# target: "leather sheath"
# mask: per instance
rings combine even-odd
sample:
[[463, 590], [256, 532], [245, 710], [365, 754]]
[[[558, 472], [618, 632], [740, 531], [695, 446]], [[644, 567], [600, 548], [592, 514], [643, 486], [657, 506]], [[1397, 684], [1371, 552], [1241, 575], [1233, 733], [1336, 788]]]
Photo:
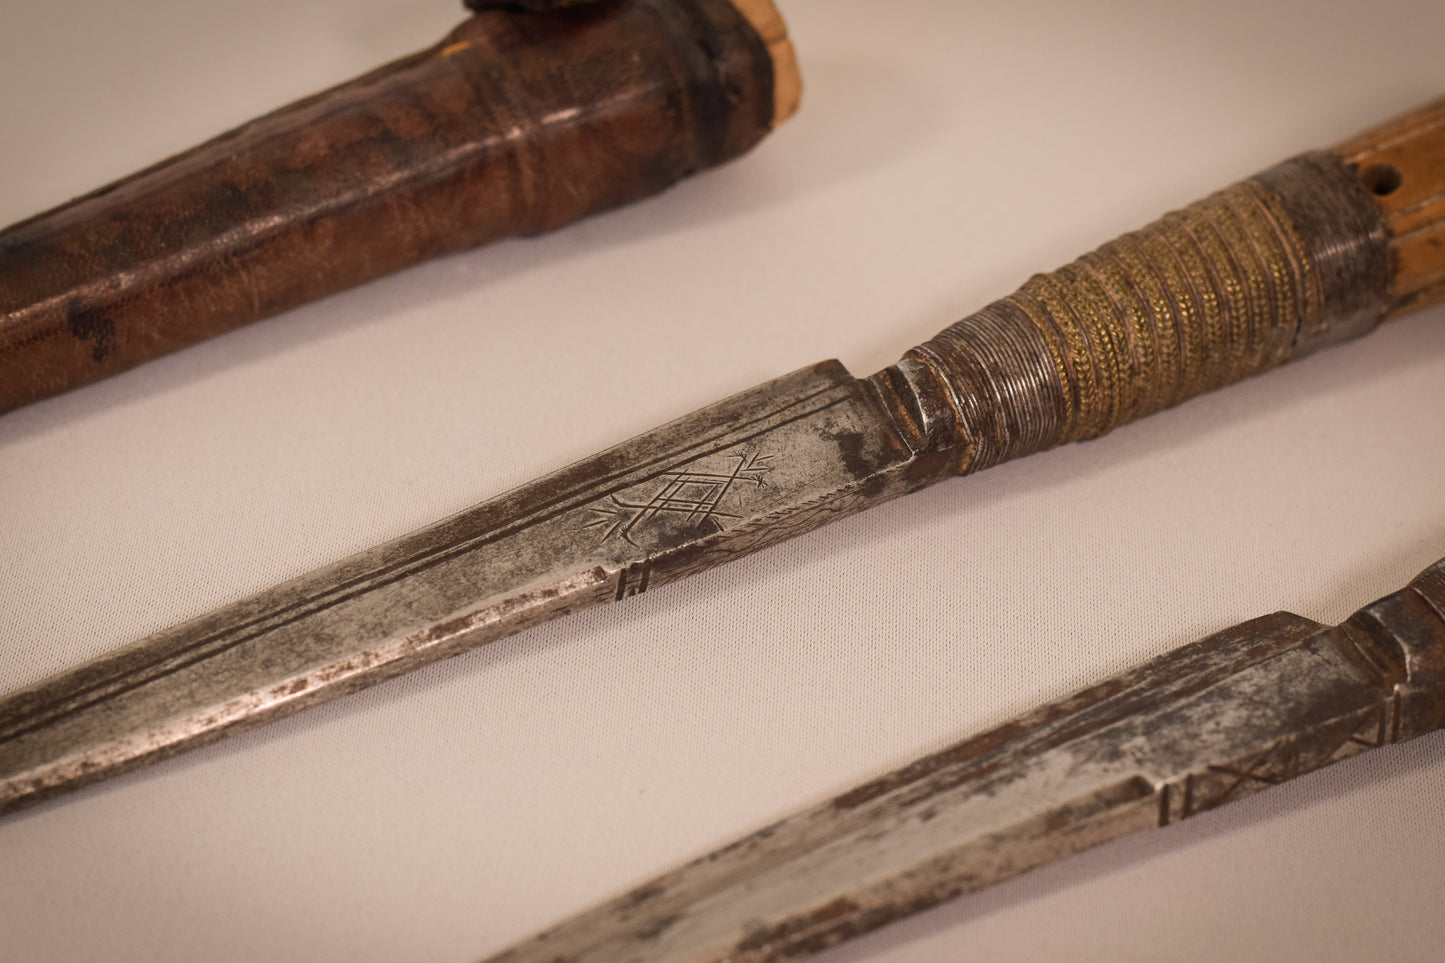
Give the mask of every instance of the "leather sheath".
[[482, 9], [431, 48], [266, 115], [138, 173], [0, 231], [0, 413], [113, 374], [187, 345], [440, 254], [511, 236], [546, 232], [589, 214], [654, 194], [694, 171], [728, 160], [752, 148], [774, 123], [773, 63], [753, 27], [728, 0], [603, 0], [552, 10]]

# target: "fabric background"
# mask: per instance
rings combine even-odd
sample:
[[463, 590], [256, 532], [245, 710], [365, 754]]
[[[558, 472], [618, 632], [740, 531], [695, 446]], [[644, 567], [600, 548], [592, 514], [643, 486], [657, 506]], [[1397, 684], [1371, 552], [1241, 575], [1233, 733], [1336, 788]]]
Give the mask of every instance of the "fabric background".
[[[947, 483], [682, 584], [563, 620], [243, 736], [0, 821], [0, 958], [20, 960], [472, 960], [860, 780], [1242, 619], [1283, 608], [1333, 623], [1445, 555], [1445, 311], [1435, 309], [1255, 381], [1194, 401], [1103, 438]], [[653, 199], [557, 233], [446, 258], [230, 335], [107, 382], [0, 417], [0, 691], [4, 693], [281, 580], [415, 528], [729, 393], [833, 355], [864, 376], [1027, 277], [1251, 172], [1445, 93], [1445, 6], [1423, 2], [963, 3], [782, 0], [806, 77], [802, 112], [749, 156]], [[828, 961], [1437, 959], [1445, 939], [1445, 736], [1364, 756], [1178, 826], [1108, 846], [887, 929], [826, 956]], [[254, 0], [248, 4], [8, 0], [0, 45], [0, 223], [30, 215], [273, 107], [434, 41], [462, 15], [446, 0]]]

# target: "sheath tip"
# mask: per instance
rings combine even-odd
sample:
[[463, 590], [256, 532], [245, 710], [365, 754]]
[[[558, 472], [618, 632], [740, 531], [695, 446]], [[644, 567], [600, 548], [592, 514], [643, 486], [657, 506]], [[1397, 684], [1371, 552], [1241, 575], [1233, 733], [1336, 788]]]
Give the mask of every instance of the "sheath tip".
[[754, 29], [766, 46], [773, 64], [774, 80], [774, 106], [772, 126], [776, 127], [792, 116], [799, 107], [802, 83], [795, 52], [784, 21], [772, 0], [732, 0], [733, 4]]

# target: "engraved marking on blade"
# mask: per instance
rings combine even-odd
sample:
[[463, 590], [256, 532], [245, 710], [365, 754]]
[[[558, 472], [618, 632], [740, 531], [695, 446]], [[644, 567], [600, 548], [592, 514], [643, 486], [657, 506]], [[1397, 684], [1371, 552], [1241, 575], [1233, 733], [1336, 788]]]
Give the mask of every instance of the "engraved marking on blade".
[[1397, 741], [1398, 692], [1380, 702], [1308, 730], [1281, 738], [1259, 752], [1225, 763], [1208, 765], [1202, 770], [1189, 773], [1161, 788], [1160, 825], [1176, 822], [1272, 785], [1280, 784], [1298, 776], [1373, 748]]
[[723, 499], [739, 481], [749, 481], [760, 487], [764, 484], [763, 475], [772, 468], [762, 463], [772, 459], [772, 455], [732, 455], [738, 462], [729, 472], [681, 471], [665, 472], [657, 478], [664, 484], [647, 502], [628, 501], [615, 494], [609, 496], [603, 507], [590, 509], [600, 517], [588, 524], [589, 529], [606, 526], [603, 540], [616, 536], [635, 545], [630, 535], [643, 523], [665, 513], [685, 515], [687, 521], [699, 524], [710, 523], [720, 532], [726, 527], [719, 519], [742, 517], [719, 509]]
[[1334, 749], [1330, 757], [1330, 761], [1338, 761], [1372, 748], [1378, 748], [1386, 744], [1398, 741], [1400, 696], [1397, 690], [1391, 698], [1365, 710], [1355, 717], [1358, 721], [1353, 729], [1344, 733], [1344, 737]]
[[622, 569], [618, 574], [618, 584], [614, 600], [619, 601], [623, 598], [641, 594], [647, 590], [650, 578], [652, 564], [650, 559], [642, 562], [635, 562]]

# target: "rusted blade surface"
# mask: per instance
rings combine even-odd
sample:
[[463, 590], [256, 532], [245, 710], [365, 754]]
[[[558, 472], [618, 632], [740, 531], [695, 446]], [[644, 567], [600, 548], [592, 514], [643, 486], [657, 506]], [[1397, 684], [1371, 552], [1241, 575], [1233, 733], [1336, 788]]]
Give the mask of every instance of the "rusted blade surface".
[[426, 529], [151, 638], [110, 658], [39, 684], [0, 702], [0, 812], [327, 700], [582, 607], [624, 598], [795, 535], [927, 483], [918, 473], [930, 464], [910, 447], [908, 419], [882, 401], [888, 393], [870, 381], [856, 381], [838, 362], [826, 362], [751, 389]]
[[779, 960], [806, 955], [897, 919], [1119, 836], [1182, 819], [1384, 743], [1407, 739], [1445, 724], [1445, 565], [1442, 559], [1403, 589], [1362, 610], [1340, 627], [1326, 627], [1286, 612], [1252, 620], [1171, 653], [1143, 667], [877, 779], [749, 836], [493, 958], [489, 963], [568, 963]]

